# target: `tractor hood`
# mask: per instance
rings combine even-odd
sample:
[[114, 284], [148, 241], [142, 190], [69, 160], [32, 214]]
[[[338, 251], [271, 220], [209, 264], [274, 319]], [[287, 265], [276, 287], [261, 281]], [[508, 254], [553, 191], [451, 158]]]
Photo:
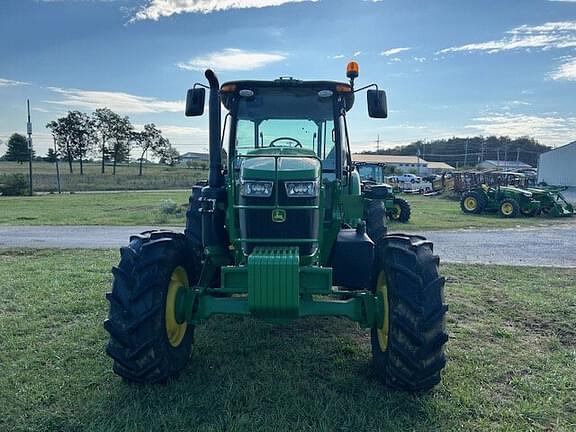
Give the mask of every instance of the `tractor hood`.
[[319, 178], [321, 169], [321, 165], [318, 159], [311, 157], [285, 156], [267, 156], [263, 155], [259, 157], [251, 157], [244, 160], [241, 166], [241, 178], [246, 180], [315, 180]]
[[501, 185], [500, 190], [505, 191], [507, 191], [511, 193], [515, 193], [524, 195], [526, 197], [532, 197], [532, 192], [519, 188], [512, 186], [502, 186]]

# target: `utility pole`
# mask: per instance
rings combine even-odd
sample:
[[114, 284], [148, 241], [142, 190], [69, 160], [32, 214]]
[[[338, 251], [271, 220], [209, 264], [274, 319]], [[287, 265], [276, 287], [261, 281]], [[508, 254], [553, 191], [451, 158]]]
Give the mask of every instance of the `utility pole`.
[[27, 103], [27, 114], [28, 118], [27, 125], [28, 143], [29, 159], [29, 196], [33, 195], [32, 169], [32, 131], [32, 126], [30, 114], [30, 103], [28, 98]]
[[57, 182], [58, 194], [61, 194], [61, 187], [60, 178], [59, 165], [58, 158], [57, 141], [55, 135], [53, 138], [54, 142], [55, 161], [56, 165], [57, 178]]
[[468, 144], [469, 140], [467, 137], [465, 144], [465, 149], [464, 162], [464, 166], [467, 166], [468, 158]]
[[497, 151], [497, 166], [500, 167], [500, 148], [498, 148]]
[[380, 147], [379, 148], [380, 142], [380, 138], [378, 133], [376, 142], [377, 146], [377, 153], [379, 153]]
[[516, 160], [517, 164], [519, 162], [520, 148], [517, 148], [517, 156]]
[[505, 155], [504, 157], [505, 161], [504, 163], [506, 169], [508, 166], [507, 160], [508, 156], [508, 144], [505, 144], [504, 151], [505, 149]]

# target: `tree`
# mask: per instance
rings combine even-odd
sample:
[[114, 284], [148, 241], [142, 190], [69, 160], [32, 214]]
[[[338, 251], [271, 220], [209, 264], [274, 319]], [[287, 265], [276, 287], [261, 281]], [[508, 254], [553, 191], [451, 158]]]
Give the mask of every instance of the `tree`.
[[111, 134], [111, 138], [113, 141], [112, 153], [113, 161], [113, 175], [116, 175], [116, 170], [117, 162], [121, 162], [129, 158], [130, 148], [130, 143], [132, 138], [133, 128], [128, 117], [114, 116], [111, 120], [110, 126]]
[[95, 130], [100, 149], [101, 161], [101, 173], [105, 174], [105, 161], [109, 156], [110, 150], [107, 143], [113, 138], [113, 132], [112, 125], [117, 122], [120, 116], [108, 108], [101, 108], [96, 110], [92, 115]]
[[163, 137], [161, 131], [153, 124], [145, 124], [143, 132], [132, 132], [132, 141], [140, 148], [141, 152], [139, 160], [139, 176], [142, 176], [143, 164], [144, 158], [147, 151], [151, 150], [154, 155], [161, 157], [164, 153], [169, 145], [169, 141]]
[[[21, 164], [26, 161], [28, 161], [30, 156], [29, 154], [27, 138], [23, 135], [16, 133], [14, 133], [9, 139], [7, 146], [7, 153], [3, 156], [3, 160], [8, 161], [15, 161]], [[32, 151], [32, 157], [34, 157], [34, 151]]]
[[50, 122], [45, 126], [52, 131], [52, 134], [57, 143], [58, 147], [64, 156], [64, 160], [68, 162], [70, 174], [74, 173], [72, 164], [73, 160], [73, 154], [70, 134], [68, 124], [65, 118], [60, 118]]
[[170, 144], [167, 139], [167, 145], [162, 150], [159, 154], [160, 158], [160, 163], [162, 163], [170, 166], [174, 166], [179, 159], [180, 155], [178, 151]]
[[47, 154], [44, 158], [44, 161], [52, 163], [55, 163], [57, 160], [57, 155], [55, 151], [51, 148], [49, 148], [47, 152]]
[[73, 173], [72, 163], [75, 159], [79, 159], [80, 165], [80, 174], [83, 175], [83, 162], [94, 143], [94, 126], [92, 121], [87, 114], [77, 111], [70, 111], [66, 116], [58, 119], [47, 124], [47, 128], [51, 129], [53, 135], [57, 140], [58, 145], [64, 153], [69, 165], [70, 173]]

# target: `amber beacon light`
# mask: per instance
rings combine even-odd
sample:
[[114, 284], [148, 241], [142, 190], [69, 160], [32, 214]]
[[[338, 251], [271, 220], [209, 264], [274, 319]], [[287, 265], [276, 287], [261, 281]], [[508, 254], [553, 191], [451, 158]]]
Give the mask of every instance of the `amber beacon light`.
[[348, 63], [346, 70], [346, 74], [349, 79], [353, 82], [354, 79], [358, 77], [359, 73], [359, 68], [358, 63], [357, 63], [353, 61]]

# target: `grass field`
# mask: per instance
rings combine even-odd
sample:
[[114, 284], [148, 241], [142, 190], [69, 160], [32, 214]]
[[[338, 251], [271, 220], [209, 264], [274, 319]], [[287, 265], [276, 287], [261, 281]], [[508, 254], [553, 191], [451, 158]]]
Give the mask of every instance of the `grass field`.
[[[149, 225], [173, 225], [184, 224], [186, 206], [188, 202], [189, 192], [176, 192], [164, 191], [160, 192], [137, 192], [74, 194], [52, 195], [29, 197], [0, 197], [0, 224], [37, 225], [96, 225], [100, 224], [111, 225]], [[165, 214], [160, 211], [160, 204], [169, 198], [181, 206], [178, 214]]]
[[[174, 167], [153, 164], [144, 166], [143, 176], [138, 176], [138, 164], [118, 165], [116, 175], [112, 176], [112, 166], [106, 166], [106, 173], [102, 176], [99, 163], [84, 163], [84, 175], [79, 175], [79, 163], [73, 163], [74, 174], [69, 174], [68, 165], [60, 162], [61, 184], [61, 191], [68, 191], [142, 190], [157, 189], [173, 189], [188, 188], [198, 180], [206, 178], [207, 171], [203, 169], [190, 169], [182, 166]], [[57, 192], [56, 164], [44, 162], [33, 162], [33, 187], [35, 192]], [[15, 174], [28, 174], [28, 165], [14, 162], [0, 162], [0, 184], [4, 175]]]
[[[58, 225], [69, 224], [93, 224], [128, 225], [138, 224], [150, 225], [184, 225], [185, 210], [176, 215], [165, 215], [160, 212], [160, 203], [167, 198], [175, 201], [184, 210], [188, 202], [189, 192], [181, 191], [159, 191], [157, 192], [127, 192], [103, 194], [76, 194], [48, 195], [32, 197], [0, 197], [0, 224], [54, 224]], [[545, 226], [560, 224], [576, 224], [576, 218], [553, 219], [544, 217], [507, 219], [502, 218], [497, 215], [466, 215], [461, 212], [458, 202], [439, 197], [405, 196], [412, 205], [412, 220], [406, 224], [390, 222], [390, 229], [394, 231], [408, 231], [415, 232], [425, 230], [471, 228], [507, 228], [529, 226]]]
[[576, 350], [576, 270], [448, 265], [442, 269], [448, 280], [446, 295], [450, 307], [448, 325], [451, 338], [447, 346], [448, 363], [442, 384], [429, 393], [416, 395], [387, 391], [371, 374], [368, 333], [341, 318], [308, 319], [277, 327], [251, 319], [220, 317], [198, 326], [192, 361], [179, 377], [165, 386], [140, 386], [125, 384], [111, 372], [111, 361], [103, 354], [107, 339], [102, 323], [108, 311], [104, 295], [111, 285], [110, 266], [118, 260], [116, 251], [3, 251], [0, 257], [0, 431], [245, 431], [354, 431], [547, 430], [569, 431], [576, 429]]

